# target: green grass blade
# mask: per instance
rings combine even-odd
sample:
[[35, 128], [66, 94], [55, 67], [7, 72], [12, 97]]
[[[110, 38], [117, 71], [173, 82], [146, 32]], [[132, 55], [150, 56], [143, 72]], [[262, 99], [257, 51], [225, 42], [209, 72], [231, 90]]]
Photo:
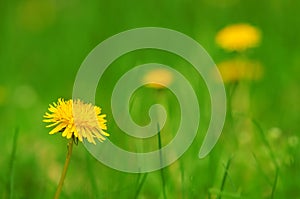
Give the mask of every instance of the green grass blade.
[[134, 198], [137, 199], [140, 193], [144, 183], [147, 177], [148, 173], [145, 173], [142, 178], [141, 181], [139, 179], [141, 178], [141, 174], [140, 176], [139, 174], [138, 181], [140, 181], [140, 184], [139, 182], [138, 187], [136, 191], [135, 196]]
[[269, 152], [271, 158], [277, 170], [279, 167], [279, 166], [277, 162], [276, 158], [271, 147], [270, 143], [269, 143], [267, 138], [266, 137], [262, 128], [258, 122], [256, 120], [252, 119], [253, 124], [256, 126], [260, 134], [260, 138], [261, 137], [263, 142], [267, 148]]
[[180, 162], [181, 164], [180, 163], [181, 178], [181, 189], [182, 199], [186, 198], [185, 197], [185, 192], [184, 187], [185, 189], [184, 182], [185, 182], [184, 175], [185, 174], [184, 171], [184, 167], [182, 162]]
[[262, 167], [260, 162], [258, 160], [255, 154], [255, 153], [252, 152], [252, 155], [256, 163], [257, 167], [258, 170], [261, 175], [266, 181], [269, 185], [272, 185], [272, 183], [270, 179], [269, 179], [267, 175], [265, 175], [265, 174]]
[[161, 150], [162, 146], [161, 137], [160, 128], [159, 124], [157, 124], [158, 134], [158, 143], [160, 158], [159, 156], [160, 160], [160, 164], [161, 168], [160, 170], [162, 182], [163, 198], [166, 199], [167, 197], [166, 198], [165, 182], [164, 172], [163, 165], [163, 161], [162, 152]]
[[[224, 173], [220, 189], [220, 193], [221, 193], [223, 192], [225, 185], [228, 174], [228, 171], [231, 163], [232, 157], [230, 157], [227, 162], [226, 164]], [[219, 199], [223, 198], [222, 197], [222, 195], [220, 194], [218, 198]]]
[[277, 184], [279, 172], [279, 170], [277, 167], [274, 181], [272, 188], [271, 199], [275, 198], [274, 197]]
[[258, 122], [252, 119], [252, 121], [255, 125], [259, 131], [260, 134], [263, 141], [269, 152], [271, 158], [275, 166], [276, 170], [274, 184], [273, 182], [272, 189], [271, 198], [274, 198], [275, 191], [278, 179], [279, 170], [279, 166], [278, 164], [275, 156], [271, 146], [266, 137], [262, 128]]
[[9, 165], [9, 171], [8, 176], [9, 174], [9, 179], [7, 184], [7, 188], [8, 198], [12, 199], [13, 198], [14, 174], [14, 168], [16, 156], [17, 144], [18, 136], [19, 132], [19, 128], [16, 128], [13, 137], [13, 141], [11, 155]]

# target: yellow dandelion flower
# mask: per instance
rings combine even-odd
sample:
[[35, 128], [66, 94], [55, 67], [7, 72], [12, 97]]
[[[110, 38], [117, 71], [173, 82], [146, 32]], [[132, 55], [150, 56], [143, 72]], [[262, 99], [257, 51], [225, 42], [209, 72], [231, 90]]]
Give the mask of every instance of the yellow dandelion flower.
[[50, 113], [47, 112], [45, 113], [43, 122], [52, 123], [45, 127], [55, 127], [48, 134], [53, 134], [61, 132], [63, 137], [65, 137], [68, 139], [72, 138], [76, 138], [82, 142], [84, 137], [91, 143], [96, 144], [94, 137], [100, 141], [105, 140], [105, 136], [109, 136], [110, 135], [103, 130], [107, 130], [106, 121], [105, 119], [106, 115], [101, 113], [101, 108], [100, 108], [89, 103], [85, 103], [79, 100], [70, 100], [66, 101], [63, 99], [59, 98], [57, 103], [50, 104], [48, 110]]
[[165, 86], [167, 86], [171, 84], [173, 80], [173, 76], [172, 76], [171, 72], [165, 69], [156, 69], [147, 73], [143, 78], [143, 82], [146, 83], [147, 83], [147, 87], [159, 89], [165, 88]]
[[242, 24], [236, 24], [228, 26], [218, 32], [215, 39], [217, 44], [224, 49], [230, 51], [243, 51], [249, 48], [256, 47], [260, 42], [261, 38], [261, 34], [259, 30], [255, 27], [252, 26], [248, 24], [240, 23]]
[[232, 59], [234, 60], [230, 60], [224, 61], [218, 64], [217, 65], [222, 77], [223, 81], [227, 83], [228, 82], [232, 82], [244, 79], [245, 80], [259, 80], [262, 76], [263, 72], [263, 68], [261, 64], [259, 62], [255, 61], [246, 60], [238, 59]]

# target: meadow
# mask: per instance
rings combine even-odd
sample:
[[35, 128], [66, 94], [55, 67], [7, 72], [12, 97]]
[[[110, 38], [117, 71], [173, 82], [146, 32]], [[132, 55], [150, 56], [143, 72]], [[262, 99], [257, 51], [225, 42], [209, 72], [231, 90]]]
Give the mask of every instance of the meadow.
[[[299, 2], [291, 0], [265, 1], [253, 0], [225, 0], [104, 1], [69, 1], [37, 0], [7, 1], [0, 1], [0, 119], [1, 146], [0, 167], [0, 198], [53, 198], [56, 190], [66, 157], [68, 140], [59, 133], [49, 135], [50, 128], [46, 128], [43, 116], [52, 102], [57, 102], [58, 98], [71, 99], [75, 77], [83, 61], [93, 48], [109, 37], [126, 30], [142, 27], [160, 27], [172, 29], [185, 34], [201, 44], [219, 68], [223, 76], [227, 99], [227, 115], [221, 136], [214, 148], [205, 159], [199, 159], [198, 154], [210, 121], [211, 103], [205, 82], [192, 66], [180, 57], [168, 52], [152, 49], [139, 50], [128, 53], [115, 60], [104, 73], [98, 84], [95, 103], [106, 114], [108, 139], [120, 147], [133, 152], [145, 152], [152, 151], [167, 145], [174, 138], [179, 126], [181, 113], [178, 99], [169, 89], [146, 85], [136, 90], [130, 101], [130, 111], [133, 121], [140, 125], [147, 125], [150, 121], [148, 114], [151, 105], [158, 103], [164, 106], [168, 117], [165, 125], [159, 134], [147, 139], [139, 139], [130, 137], [119, 128], [113, 117], [111, 105], [112, 92], [117, 81], [129, 70], [137, 65], [149, 63], [162, 63], [171, 67], [179, 72], [190, 81], [199, 101], [201, 119], [197, 135], [190, 147], [178, 160], [163, 169], [146, 173], [129, 173], [116, 170], [104, 165], [92, 156], [81, 142], [73, 146], [73, 152], [60, 198], [138, 198], [142, 199], [191, 198], [223, 199], [238, 198], [300, 198], [300, 145], [299, 141], [300, 59], [300, 29], [298, 15]], [[221, 30], [234, 24], [248, 24], [259, 32], [259, 40], [255, 46], [240, 50], [227, 50], [216, 39]]]

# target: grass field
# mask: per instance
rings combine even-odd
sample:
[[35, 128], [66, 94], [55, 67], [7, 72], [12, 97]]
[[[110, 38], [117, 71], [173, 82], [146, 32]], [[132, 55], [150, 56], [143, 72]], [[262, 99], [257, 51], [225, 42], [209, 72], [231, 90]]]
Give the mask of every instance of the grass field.
[[[201, 44], [217, 64], [237, 58], [249, 60], [258, 63], [262, 72], [258, 78], [238, 79], [225, 83], [228, 104], [225, 125], [221, 136], [212, 152], [204, 159], [198, 159], [198, 153], [209, 123], [210, 111], [209, 95], [204, 82], [200, 75], [195, 75], [195, 69], [179, 57], [171, 53], [150, 49], [131, 52], [115, 60], [104, 74], [97, 88], [96, 103], [107, 116], [109, 139], [122, 148], [136, 152], [158, 150], [158, 135], [146, 140], [135, 139], [123, 133], [113, 119], [111, 107], [111, 96], [115, 84], [121, 76], [136, 65], [153, 62], [165, 64], [174, 68], [190, 81], [198, 97], [201, 116], [200, 126], [196, 138], [186, 152], [176, 162], [161, 170], [142, 174], [135, 174], [118, 171], [105, 166], [94, 158], [81, 143], [74, 147], [69, 168], [62, 191], [61, 198], [206, 198], [278, 198], [300, 198], [300, 155], [299, 144], [300, 56], [300, 30], [298, 13], [300, 2], [289, 0], [268, 1], [250, 0], [243, 1], [235, 0], [195, 0], [133, 1], [67, 1], [37, 0], [9, 1], [2, 0], [0, 4], [0, 119], [1, 146], [0, 167], [0, 198], [53, 198], [62, 170], [67, 150], [67, 138], [61, 138], [61, 134], [49, 135], [49, 130], [42, 121], [48, 106], [59, 98], [71, 99], [74, 81], [80, 65], [91, 50], [102, 41], [113, 35], [129, 29], [141, 27], [164, 27], [184, 33]], [[133, 120], [140, 125], [145, 125], [150, 122], [148, 111], [152, 104], [159, 103], [165, 106], [168, 116], [167, 122], [161, 132], [161, 143], [163, 147], [174, 138], [180, 122], [180, 107], [175, 95], [170, 90], [142, 87], [137, 90], [131, 100], [130, 110]], [[250, 24], [258, 29], [261, 34], [261, 41], [258, 46], [242, 52], [230, 52], [221, 48], [215, 41], [216, 36], [221, 29], [235, 23]]]

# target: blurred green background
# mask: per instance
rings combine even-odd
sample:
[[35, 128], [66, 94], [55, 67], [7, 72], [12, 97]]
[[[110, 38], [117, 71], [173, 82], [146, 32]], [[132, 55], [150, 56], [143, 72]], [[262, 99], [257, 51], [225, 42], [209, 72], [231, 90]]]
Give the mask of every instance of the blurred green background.
[[[263, 78], [258, 81], [245, 83], [250, 107], [244, 115], [227, 118], [223, 134], [212, 153], [202, 161], [196, 157], [209, 119], [205, 119], [196, 140], [186, 153], [176, 162], [163, 170], [166, 183], [163, 188], [160, 171], [150, 173], [145, 176], [141, 174], [130, 174], [116, 171], [101, 164], [90, 155], [80, 143], [74, 152], [61, 198], [135, 198], [164, 198], [163, 189], [169, 198], [300, 198], [299, 130], [300, 92], [299, 86], [300, 62], [300, 30], [298, 13], [300, 2], [293, 0], [262, 1], [254, 0], [208, 0], [196, 1], [192, 0], [136, 1], [79, 1], [25, 0], [13, 1], [1, 0], [0, 5], [0, 119], [1, 144], [0, 169], [0, 198], [53, 198], [65, 158], [67, 141], [59, 135], [50, 136], [41, 119], [49, 104], [61, 97], [69, 100], [72, 96], [72, 88], [77, 71], [88, 53], [98, 44], [110, 36], [132, 28], [151, 26], [169, 28], [184, 33], [199, 42], [217, 63], [236, 56], [221, 49], [215, 44], [215, 36], [221, 28], [234, 23], [250, 23], [262, 31], [262, 41], [259, 47], [250, 50], [247, 55], [251, 59], [259, 60], [264, 68]], [[204, 115], [209, 116], [207, 105], [209, 105], [205, 86], [200, 77], [193, 77], [191, 66], [184, 62], [178, 57], [162, 52], [150, 51], [136, 52], [124, 56], [114, 62], [105, 74], [97, 92], [97, 103], [107, 115], [109, 132], [112, 140], [122, 145], [130, 144], [130, 139], [124, 137], [111, 116], [110, 99], [113, 86], [121, 75], [137, 64], [152, 62], [166, 63], [178, 70], [192, 82], [199, 98], [203, 98], [200, 108]], [[150, 88], [141, 88], [136, 93], [136, 98], [132, 106], [132, 115], [137, 123], [146, 124], [149, 118], [145, 117], [151, 104], [158, 101], [166, 105], [168, 112], [173, 114], [163, 132], [174, 132], [178, 125], [180, 114], [175, 96], [167, 90], [158, 94], [163, 96], [157, 97], [157, 91]], [[241, 87], [236, 93], [241, 96], [245, 87]], [[227, 83], [226, 87], [228, 94], [233, 86]], [[14, 136], [15, 129], [19, 129], [18, 136]], [[255, 120], [258, 125], [252, 124], [251, 119]], [[15, 146], [16, 153], [11, 153]], [[16, 137], [16, 145], [12, 144]], [[146, 180], [141, 184], [143, 176]]]

